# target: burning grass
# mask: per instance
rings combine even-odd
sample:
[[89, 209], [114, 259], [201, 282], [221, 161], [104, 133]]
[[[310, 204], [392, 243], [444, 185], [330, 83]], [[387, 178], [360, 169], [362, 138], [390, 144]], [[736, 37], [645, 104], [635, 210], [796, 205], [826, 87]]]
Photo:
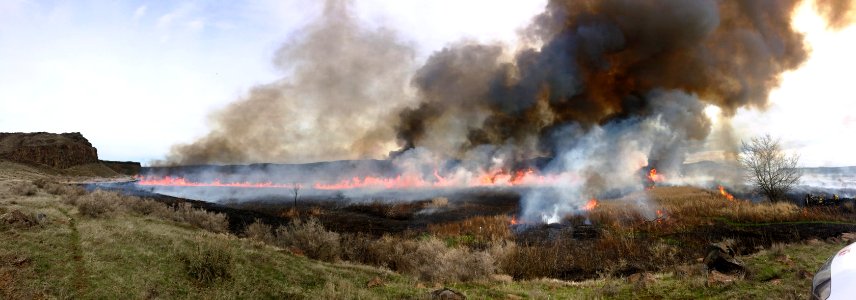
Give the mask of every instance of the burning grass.
[[[315, 214], [326, 229], [339, 232], [339, 253], [324, 256], [389, 268], [425, 280], [455, 281], [473, 276], [452, 275], [445, 277], [421, 274], [421, 269], [404, 261], [436, 262], [435, 258], [415, 258], [407, 255], [426, 252], [418, 249], [433, 249], [438, 257], [466, 257], [453, 265], [481, 265], [482, 279], [497, 274], [507, 274], [518, 280], [544, 277], [579, 280], [602, 277], [624, 276], [640, 272], [657, 272], [669, 269], [673, 266], [691, 264], [705, 256], [709, 244], [733, 238], [740, 253], [747, 254], [774, 243], [815, 237], [824, 238], [852, 230], [856, 225], [843, 223], [850, 216], [846, 210], [831, 207], [802, 208], [790, 203], [757, 203], [730, 197], [727, 190], [684, 187], [657, 187], [615, 199], [590, 200], [579, 214], [567, 216], [560, 224], [526, 224], [515, 220], [513, 203], [493, 194], [484, 197], [458, 196], [455, 200], [433, 199], [409, 202], [366, 202], [347, 205], [312, 204], [289, 216], [295, 219], [308, 217], [309, 208], [320, 211]], [[278, 232], [277, 228], [252, 225], [246, 234], [262, 241], [273, 239], [267, 232]], [[301, 253], [312, 253], [314, 247], [287, 245]], [[366, 222], [367, 226], [340, 227], [349, 222]], [[433, 262], [431, 270], [447, 268]], [[491, 260], [480, 260], [472, 257], [488, 255]], [[443, 248], [438, 247], [435, 240], [443, 243]], [[308, 236], [319, 237], [323, 235], [317, 233]]]
[[680, 224], [684, 226], [691, 226], [709, 223], [713, 219], [726, 219], [731, 222], [746, 223], [764, 223], [810, 221], [848, 221], [848, 216], [835, 208], [819, 207], [809, 207], [801, 208], [790, 202], [765, 202], [755, 203], [745, 200], [735, 198], [721, 188], [715, 191], [686, 187], [655, 188], [654, 190], [648, 192], [654, 203], [658, 204], [660, 208], [668, 214], [672, 224]]

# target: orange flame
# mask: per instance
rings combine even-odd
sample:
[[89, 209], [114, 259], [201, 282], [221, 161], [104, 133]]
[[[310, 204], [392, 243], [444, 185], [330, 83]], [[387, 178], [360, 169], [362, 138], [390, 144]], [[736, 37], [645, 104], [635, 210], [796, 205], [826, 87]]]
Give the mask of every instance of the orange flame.
[[649, 172], [648, 177], [651, 182], [660, 182], [664, 180], [663, 175], [659, 174], [656, 168], [652, 168]]
[[730, 201], [734, 202], [735, 200], [733, 195], [727, 192], [723, 186], [721, 185], [718, 186], [718, 187], [720, 194]]
[[656, 213], [656, 223], [660, 224], [661, 223], [666, 219], [666, 216], [663, 210], [657, 210]]
[[172, 186], [195, 187], [231, 187], [254, 188], [291, 188], [295, 186], [292, 184], [275, 184], [271, 182], [262, 182], [258, 183], [244, 182], [229, 182], [225, 183], [220, 181], [220, 179], [216, 179], [211, 182], [198, 182], [190, 181], [182, 177], [176, 177], [166, 176], [161, 178], [136, 176], [137, 182], [138, 185], [161, 186]]
[[[531, 169], [522, 170], [511, 173], [501, 169], [484, 172], [480, 175], [464, 178], [448, 178], [441, 176], [436, 169], [433, 173], [433, 178], [424, 178], [419, 175], [399, 175], [395, 177], [377, 177], [373, 176], [355, 177], [334, 182], [315, 182], [305, 185], [318, 190], [378, 189], [438, 188], [443, 187], [503, 187], [526, 186], [537, 186], [555, 184], [559, 182], [563, 175], [549, 176], [540, 175]], [[197, 182], [181, 177], [167, 177], [136, 176], [137, 184], [145, 186], [171, 186], [194, 187], [227, 187], [250, 188], [292, 188], [294, 184], [284, 184], [269, 182], [221, 182], [218, 178], [211, 182]]]
[[592, 198], [583, 206], [583, 210], [587, 211], [591, 211], [598, 206], [598, 202], [597, 199], [593, 198]]
[[516, 225], [520, 223], [519, 222], [516, 217], [517, 216], [512, 216], [512, 217], [510, 221], [511, 226], [512, 225]]

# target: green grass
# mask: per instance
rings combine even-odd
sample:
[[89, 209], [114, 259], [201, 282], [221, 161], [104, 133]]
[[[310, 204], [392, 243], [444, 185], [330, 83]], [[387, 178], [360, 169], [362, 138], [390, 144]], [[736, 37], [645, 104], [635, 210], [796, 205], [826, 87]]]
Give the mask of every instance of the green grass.
[[[29, 214], [50, 211], [49, 222], [32, 228], [3, 228], [0, 234], [0, 257], [5, 258], [0, 264], [0, 273], [14, 274], [0, 285], [0, 298], [25, 298], [45, 296], [49, 298], [121, 299], [130, 298], [204, 298], [208, 299], [237, 298], [360, 298], [366, 299], [389, 298], [406, 298], [429, 292], [426, 288], [417, 288], [414, 280], [385, 270], [346, 263], [325, 263], [294, 255], [287, 251], [230, 235], [212, 233], [170, 221], [130, 214], [123, 214], [108, 218], [86, 218], [79, 215], [74, 207], [64, 204], [56, 197], [45, 194], [29, 197], [16, 197], [10, 201], [0, 201], [5, 210], [17, 209]], [[181, 255], [191, 253], [201, 247], [220, 247], [231, 254], [230, 277], [207, 284], [188, 276], [180, 259]], [[385, 285], [366, 289], [366, 283], [375, 277], [381, 277]], [[5, 263], [25, 256], [29, 262], [23, 265]]]

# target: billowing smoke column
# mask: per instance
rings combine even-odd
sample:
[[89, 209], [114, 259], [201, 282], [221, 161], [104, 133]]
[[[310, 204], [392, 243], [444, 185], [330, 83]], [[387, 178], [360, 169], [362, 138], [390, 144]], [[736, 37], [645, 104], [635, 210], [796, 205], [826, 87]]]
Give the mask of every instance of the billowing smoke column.
[[161, 165], [220, 164], [259, 162], [308, 162], [332, 159], [353, 159], [368, 156], [384, 155], [394, 146], [392, 122], [394, 111], [405, 106], [412, 97], [406, 94], [407, 81], [414, 68], [414, 51], [390, 30], [381, 29], [371, 30], [361, 27], [349, 10], [348, 1], [327, 1], [321, 17], [310, 24], [277, 51], [273, 62], [286, 75], [279, 81], [255, 87], [242, 99], [211, 115], [212, 131], [193, 143], [174, 146], [165, 161], [155, 163]]
[[674, 169], [682, 163], [688, 150], [702, 142], [711, 130], [710, 122], [703, 112], [705, 104], [717, 105], [729, 116], [739, 107], [764, 108], [770, 88], [777, 85], [781, 72], [797, 68], [807, 55], [802, 35], [790, 27], [791, 14], [799, 1], [642, 1], [630, 0], [566, 1], [554, 0], [528, 30], [528, 41], [540, 47], [518, 52], [512, 62], [501, 61], [501, 48], [481, 45], [460, 45], [439, 51], [418, 71], [414, 81], [422, 97], [419, 106], [401, 112], [398, 135], [406, 148], [418, 147], [463, 153], [488, 145], [512, 148], [518, 157], [544, 156], [555, 157], [548, 170], [580, 174], [584, 180], [524, 195], [524, 219], [550, 221], [583, 205], [589, 197], [611, 190], [639, 188], [637, 171], [649, 161], [659, 161], [659, 168]]
[[[781, 72], [796, 68], [807, 56], [802, 36], [791, 28], [789, 20], [797, 1], [634, 1], [630, 0], [558, 1], [549, 2], [546, 12], [537, 17], [528, 31], [531, 43], [542, 46], [519, 52], [511, 63], [500, 59], [501, 48], [477, 45], [451, 47], [437, 53], [418, 71], [414, 82], [423, 97], [418, 107], [402, 112], [398, 132], [406, 148], [417, 146], [436, 148], [448, 147], [450, 139], [463, 151], [484, 144], [500, 145], [512, 143], [521, 151], [555, 155], [574, 142], [560, 136], [565, 126], [572, 124], [586, 130], [609, 123], [661, 115], [655, 102], [659, 95], [675, 90], [721, 108], [729, 115], [742, 106], [765, 107], [769, 90], [778, 83]], [[703, 140], [710, 131], [708, 120], [694, 104], [685, 109], [696, 116], [676, 119], [686, 123], [669, 125], [684, 127], [685, 139]], [[670, 152], [668, 145], [656, 150]]]
[[[294, 71], [294, 79], [255, 88], [247, 98], [214, 115], [215, 129], [207, 136], [191, 144], [177, 146], [167, 160], [171, 163], [220, 163], [353, 158], [376, 154], [395, 140], [401, 148], [389, 154], [396, 161], [423, 167], [436, 163], [437, 157], [458, 159], [462, 166], [458, 173], [498, 165], [511, 169], [522, 161], [545, 156], [551, 161], [542, 172], [575, 174], [574, 180], [524, 193], [523, 219], [529, 221], [553, 221], [582, 207], [591, 196], [642, 189], [637, 171], [655, 160], [659, 169], [676, 173], [688, 152], [700, 149], [711, 131], [711, 122], [703, 112], [706, 105], [717, 105], [727, 117], [741, 107], [765, 108], [770, 90], [778, 84], [782, 73], [796, 68], [808, 57], [802, 34], [790, 27], [791, 16], [800, 0], [669, 1], [639, 0], [553, 0], [523, 33], [526, 48], [510, 55], [502, 45], [459, 42], [435, 53], [413, 74], [408, 71], [412, 52], [387, 31], [360, 30], [342, 2], [328, 1], [327, 12], [320, 22], [310, 26], [306, 37], [284, 47], [277, 59], [279, 66]], [[830, 26], [838, 27], [850, 17], [851, 1], [818, 1], [818, 9], [830, 18]], [[403, 80], [411, 80], [415, 95], [407, 93]]]

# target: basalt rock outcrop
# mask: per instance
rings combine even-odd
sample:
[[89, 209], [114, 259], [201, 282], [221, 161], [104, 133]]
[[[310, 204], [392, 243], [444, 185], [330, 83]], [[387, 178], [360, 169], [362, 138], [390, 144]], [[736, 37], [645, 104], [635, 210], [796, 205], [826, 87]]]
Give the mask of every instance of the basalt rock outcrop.
[[0, 158], [16, 162], [41, 164], [58, 169], [64, 169], [76, 166], [99, 162], [96, 148], [81, 134], [76, 132], [59, 134], [40, 132], [35, 133], [0, 133]]

